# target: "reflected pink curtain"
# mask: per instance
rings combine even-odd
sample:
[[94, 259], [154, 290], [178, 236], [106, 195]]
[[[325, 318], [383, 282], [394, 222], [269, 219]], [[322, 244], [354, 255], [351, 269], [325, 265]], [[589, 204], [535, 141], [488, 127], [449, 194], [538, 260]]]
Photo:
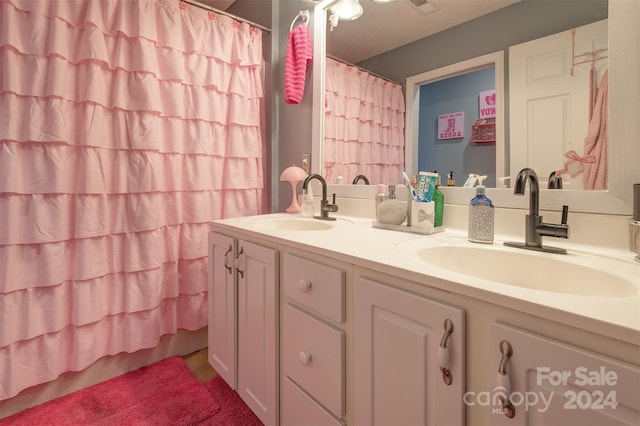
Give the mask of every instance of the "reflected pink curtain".
[[396, 184], [402, 182], [401, 173], [404, 167], [404, 116], [405, 104], [402, 86], [392, 83], [349, 65], [327, 58], [325, 85], [326, 98], [325, 109], [324, 176], [327, 182], [335, 183], [337, 176], [343, 176], [346, 183], [351, 183], [354, 177], [360, 174], [367, 176], [371, 184]]
[[261, 118], [262, 78], [262, 33], [250, 26], [173, 0], [99, 1], [0, 0], [0, 52], [0, 400], [10, 398], [29, 386], [53, 380], [64, 372], [82, 370], [101, 357], [157, 346], [160, 336], [182, 329], [195, 330], [207, 325], [207, 222], [217, 218], [262, 213], [264, 190]]

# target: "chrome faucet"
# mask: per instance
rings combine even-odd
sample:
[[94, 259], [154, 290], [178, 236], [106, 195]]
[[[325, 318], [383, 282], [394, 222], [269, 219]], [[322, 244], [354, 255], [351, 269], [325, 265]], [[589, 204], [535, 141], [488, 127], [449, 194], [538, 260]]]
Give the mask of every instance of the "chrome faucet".
[[556, 171], [553, 171], [550, 175], [548, 179], [548, 189], [563, 189], [562, 178], [563, 177], [557, 176]]
[[525, 243], [509, 242], [505, 242], [503, 245], [518, 248], [549, 252], [566, 254], [566, 249], [542, 245], [542, 236], [549, 236], [561, 238], [569, 238], [569, 225], [567, 224], [568, 210], [568, 206], [563, 206], [561, 224], [551, 224], [542, 222], [542, 216], [539, 215], [539, 187], [538, 178], [534, 170], [527, 168], [523, 168], [517, 176], [514, 187], [514, 195], [524, 195], [527, 181], [530, 183], [530, 199], [529, 204], [530, 208], [529, 213], [525, 218]]
[[369, 185], [370, 183], [368, 179], [365, 175], [360, 174], [356, 176], [353, 181], [352, 184], [357, 184], [359, 180], [363, 180], [365, 184], [365, 185]]
[[335, 192], [333, 196], [332, 204], [329, 204], [327, 197], [327, 185], [325, 179], [321, 175], [315, 174], [309, 174], [305, 179], [303, 183], [303, 191], [306, 193], [309, 183], [312, 179], [316, 179], [320, 181], [322, 187], [321, 216], [314, 216], [314, 218], [324, 220], [335, 220], [337, 219], [329, 216], [329, 212], [338, 212], [338, 207], [335, 203]]

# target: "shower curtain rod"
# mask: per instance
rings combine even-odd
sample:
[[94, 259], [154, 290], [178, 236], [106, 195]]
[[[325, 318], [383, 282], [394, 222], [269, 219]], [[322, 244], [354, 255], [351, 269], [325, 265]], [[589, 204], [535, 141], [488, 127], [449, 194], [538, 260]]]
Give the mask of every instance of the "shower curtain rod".
[[330, 54], [327, 54], [327, 58], [328, 57], [344, 64], [350, 66], [354, 67], [369, 74], [373, 76], [384, 80], [391, 83], [399, 85], [403, 87], [404, 87], [404, 84], [400, 83], [397, 82], [388, 78], [366, 69], [362, 67], [344, 60]]
[[227, 12], [208, 5], [202, 3], [196, 0], [181, 0], [182, 2], [210, 11], [223, 15], [227, 16], [238, 21], [246, 23], [252, 26], [260, 29], [265, 32], [270, 33], [271, 29], [233, 14]]

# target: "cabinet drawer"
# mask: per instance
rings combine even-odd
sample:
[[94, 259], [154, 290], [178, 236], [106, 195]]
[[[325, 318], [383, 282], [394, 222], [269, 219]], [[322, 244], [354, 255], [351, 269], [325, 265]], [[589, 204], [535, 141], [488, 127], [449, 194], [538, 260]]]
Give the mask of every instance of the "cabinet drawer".
[[345, 340], [344, 332], [304, 313], [291, 305], [287, 304], [283, 306], [283, 327], [282, 338], [283, 344], [281, 356], [284, 373], [336, 416], [343, 417], [345, 409]]
[[282, 407], [281, 416], [281, 424], [284, 426], [339, 426], [344, 425], [344, 422], [335, 418], [331, 415], [296, 385], [287, 378], [284, 377], [281, 388]]
[[345, 318], [345, 304], [344, 300], [345, 286], [345, 271], [314, 262], [288, 253], [284, 258], [284, 268], [283, 280], [284, 294], [292, 299], [338, 323], [342, 323]]

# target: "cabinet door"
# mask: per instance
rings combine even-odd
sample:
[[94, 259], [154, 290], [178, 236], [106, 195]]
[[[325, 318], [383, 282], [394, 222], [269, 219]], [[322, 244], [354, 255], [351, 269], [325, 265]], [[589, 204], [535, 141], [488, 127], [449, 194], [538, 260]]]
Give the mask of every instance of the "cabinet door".
[[[516, 412], [514, 418], [507, 418], [495, 398], [468, 398], [469, 403], [484, 403], [491, 413], [490, 425], [578, 425], [582, 426], [597, 425], [640, 425], [640, 368], [623, 363], [610, 358], [525, 331], [501, 324], [493, 324], [492, 329], [492, 346], [495, 350], [496, 363], [488, 368], [497, 368], [502, 358], [500, 343], [505, 340], [511, 345], [512, 355], [506, 362], [506, 370], [510, 384], [511, 400]], [[488, 384], [487, 388], [495, 393], [494, 384]]]
[[[354, 419], [356, 425], [432, 425], [441, 424], [460, 425], [464, 424], [463, 392], [465, 379], [464, 372], [464, 310], [437, 302], [357, 276], [354, 280]], [[446, 319], [451, 319], [454, 328], [446, 343], [448, 349], [452, 381], [450, 385], [445, 384], [439, 366], [438, 351], [444, 332], [443, 324]]]
[[208, 291], [208, 358], [211, 365], [232, 388], [236, 389], [236, 303], [237, 297], [235, 281], [236, 276], [234, 267], [235, 251], [235, 239], [211, 231], [209, 235], [209, 255], [208, 272], [209, 276]]
[[238, 262], [237, 266], [238, 282], [238, 393], [265, 425], [277, 424], [277, 397], [278, 391], [277, 376], [278, 372], [277, 353], [277, 337], [278, 251], [240, 240], [238, 244]]

